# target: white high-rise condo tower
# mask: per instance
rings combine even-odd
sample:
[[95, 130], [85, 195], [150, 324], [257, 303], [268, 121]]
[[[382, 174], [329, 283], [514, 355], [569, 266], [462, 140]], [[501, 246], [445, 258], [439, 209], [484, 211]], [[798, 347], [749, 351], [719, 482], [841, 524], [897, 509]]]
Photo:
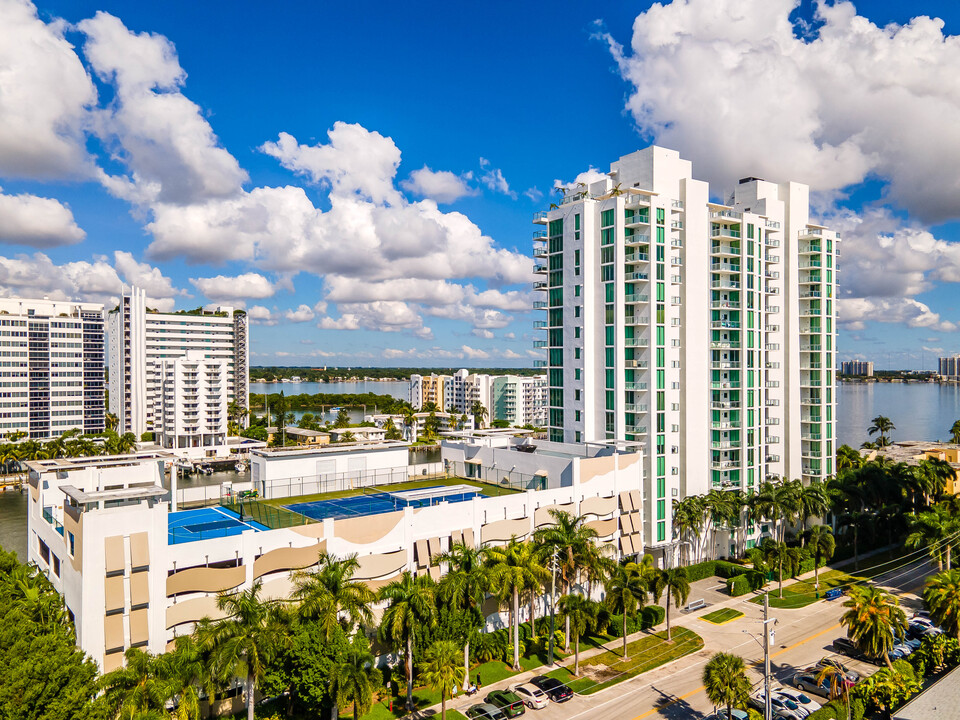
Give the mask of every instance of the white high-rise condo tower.
[[103, 308], [101, 304], [66, 301], [7, 298], [0, 302], [0, 435], [26, 431], [31, 439], [48, 439], [73, 429], [86, 433], [98, 433], [104, 431], [104, 331]]
[[[620, 440], [646, 443], [644, 526], [648, 548], [672, 542], [671, 503], [712, 489], [752, 491], [767, 478], [822, 480], [832, 474], [835, 448], [835, 383], [838, 233], [810, 223], [807, 185], [743, 178], [723, 203], [711, 202], [709, 184], [693, 178], [691, 164], [674, 151], [653, 146], [618, 159], [603, 180], [567, 189], [559, 207], [535, 215], [534, 222], [546, 228], [534, 233], [535, 272], [544, 277], [533, 285], [547, 298], [534, 304], [546, 311], [546, 319], [534, 323], [547, 334], [534, 345], [545, 348], [549, 393], [548, 428], [551, 441], [578, 442]], [[754, 540], [761, 529], [751, 526], [748, 531]]]
[[[225, 422], [205, 423], [183, 424], [180, 415], [174, 422], [174, 411], [181, 411], [184, 400], [176, 390], [182, 386], [170, 379], [183, 373], [188, 366], [195, 369], [197, 360], [203, 360], [203, 372], [211, 372], [223, 362], [225, 377], [219, 384], [208, 386], [208, 390], [224, 393], [226, 405], [235, 400], [241, 408], [248, 409], [249, 356], [246, 312], [228, 307], [220, 307], [213, 311], [200, 310], [163, 313], [147, 308], [145, 291], [132, 287], [129, 293], [123, 293], [119, 306], [108, 314], [110, 364], [109, 383], [110, 410], [119, 417], [119, 433], [132, 432], [139, 437], [146, 431], [155, 431], [163, 446], [172, 448], [207, 446], [221, 438]], [[169, 362], [185, 357], [190, 353], [190, 363], [173, 367]], [[219, 398], [210, 398], [211, 408], [220, 406]], [[163, 413], [165, 403], [173, 405]]]

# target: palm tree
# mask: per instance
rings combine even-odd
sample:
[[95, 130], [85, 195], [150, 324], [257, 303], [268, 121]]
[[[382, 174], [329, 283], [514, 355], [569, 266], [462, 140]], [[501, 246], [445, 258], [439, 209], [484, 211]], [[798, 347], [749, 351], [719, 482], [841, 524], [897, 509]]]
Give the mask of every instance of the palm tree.
[[811, 517], [822, 518], [829, 509], [829, 500], [824, 486], [818, 481], [812, 482], [808, 485], [804, 486], [801, 480], [793, 480], [792, 484], [797, 503], [799, 518], [801, 522], [800, 529], [802, 534], [806, 529], [807, 520]]
[[418, 670], [421, 678], [427, 685], [440, 692], [441, 696], [441, 720], [445, 720], [446, 702], [458, 685], [466, 685], [467, 671], [460, 663], [459, 649], [455, 641], [449, 640], [438, 640], [425, 650], [423, 659], [418, 665]]
[[129, 648], [125, 653], [126, 665], [103, 676], [100, 681], [100, 687], [104, 692], [105, 701], [117, 719], [136, 720], [147, 717], [163, 717], [165, 705], [170, 696], [158, 658], [137, 648]]
[[[536, 530], [534, 534], [534, 541], [541, 550], [541, 556], [545, 563], [552, 555], [557, 554], [557, 568], [560, 574], [561, 594], [569, 594], [577, 580], [580, 573], [591, 561], [596, 552], [595, 540], [598, 536], [596, 530], [586, 525], [586, 517], [576, 516], [561, 510], [551, 509], [549, 513], [555, 523]], [[569, 650], [570, 634], [569, 624], [565, 627], [566, 649]]]
[[376, 599], [375, 593], [369, 589], [365, 583], [351, 579], [360, 566], [355, 554], [339, 559], [325, 552], [320, 552], [318, 568], [313, 572], [299, 571], [293, 575], [294, 587], [291, 597], [298, 602], [299, 613], [303, 618], [319, 620], [328, 640], [333, 629], [344, 619], [345, 630], [349, 632], [358, 624], [370, 624], [372, 620], [371, 606]]
[[561, 615], [569, 621], [570, 632], [573, 636], [575, 647], [575, 662], [574, 675], [579, 676], [579, 639], [585, 633], [588, 626], [596, 617], [597, 611], [596, 604], [581, 595], [575, 594], [569, 594], [561, 597], [558, 602], [558, 608]]
[[699, 560], [700, 539], [705, 522], [705, 506], [702, 496], [690, 495], [673, 503], [673, 527], [680, 537], [687, 536], [690, 540], [691, 547], [696, 547], [698, 551], [696, 555]]
[[819, 568], [821, 563], [832, 558], [835, 551], [836, 542], [829, 525], [815, 525], [805, 533], [806, 537], [807, 547], [814, 559], [815, 563], [814, 567], [815, 575], [815, 591], [819, 594]]
[[108, 430], [116, 430], [119, 423], [119, 419], [117, 415], [113, 413], [108, 412], [104, 414], [105, 428]]
[[741, 657], [730, 653], [718, 652], [713, 655], [704, 667], [702, 675], [702, 680], [708, 699], [716, 706], [726, 707], [727, 720], [733, 720], [732, 710], [734, 706], [742, 705], [746, 703], [751, 687], [746, 675], [744, 662]]
[[795, 486], [789, 483], [781, 481], [779, 482], [766, 482], [760, 485], [758, 492], [751, 499], [752, 512], [754, 520], [759, 522], [765, 519], [774, 523], [776, 540], [783, 543], [786, 525], [795, 521], [800, 508]]
[[715, 489], [711, 489], [704, 498], [704, 508], [710, 523], [712, 552], [711, 557], [716, 559], [716, 532], [719, 526], [725, 526], [731, 527], [738, 518], [739, 512], [739, 505], [734, 502], [729, 492]]
[[778, 569], [779, 591], [779, 598], [784, 598], [782, 593], [784, 570], [792, 577], [797, 571], [803, 557], [799, 548], [790, 547], [784, 542], [779, 542], [766, 538], [761, 544], [760, 548], [763, 559], [769, 564], [775, 565]]
[[264, 676], [271, 661], [289, 640], [288, 628], [290, 620], [279, 603], [261, 600], [262, 583], [258, 579], [250, 589], [231, 594], [221, 593], [217, 599], [217, 608], [226, 615], [222, 620], [201, 625], [198, 629], [198, 642], [210, 652], [212, 674], [224, 682], [236, 677], [245, 680], [247, 713], [248, 720], [253, 720], [255, 692], [258, 683]]
[[330, 681], [330, 691], [338, 710], [352, 703], [354, 720], [358, 720], [361, 715], [366, 715], [371, 709], [374, 688], [380, 683], [380, 671], [376, 669], [376, 661], [372, 654], [364, 647], [354, 643], [339, 663], [332, 669]]
[[953, 424], [950, 429], [951, 439], [954, 444], [960, 444], [960, 420], [956, 420]]
[[488, 414], [486, 407], [479, 401], [474, 401], [471, 407], [471, 414], [474, 420], [474, 425], [476, 429], [481, 429]]
[[889, 669], [893, 669], [888, 654], [898, 637], [902, 637], [907, 625], [905, 613], [899, 606], [899, 598], [877, 587], [862, 585], [855, 585], [850, 588], [848, 598], [842, 605], [848, 609], [841, 618], [841, 625], [847, 627], [849, 637], [871, 657], [883, 657]]
[[896, 429], [894, 423], [888, 418], [881, 415], [871, 420], [872, 424], [868, 429], [868, 435], [878, 434], [877, 445], [880, 447], [884, 447], [890, 444], [890, 440], [887, 434]]
[[519, 670], [519, 597], [533, 587], [539, 587], [547, 572], [538, 557], [536, 547], [531, 543], [520, 543], [513, 537], [505, 547], [490, 546], [483, 549], [491, 585], [502, 599], [511, 598], [511, 621], [513, 628], [513, 665], [515, 670]]
[[948, 570], [937, 574], [927, 579], [923, 593], [924, 603], [931, 615], [931, 619], [935, 622], [947, 633], [955, 638], [960, 638], [960, 570]]
[[605, 586], [606, 596], [604, 600], [611, 612], [623, 615], [623, 658], [627, 660], [627, 617], [637, 612], [643, 605], [647, 595], [647, 585], [641, 578], [640, 566], [632, 562], [624, 566], [618, 566], [609, 577]]
[[192, 635], [185, 635], [176, 637], [174, 650], [159, 657], [164, 666], [162, 674], [169, 684], [168, 691], [169, 696], [177, 698], [175, 714], [178, 720], [199, 720], [201, 713], [201, 704], [200, 689], [202, 688], [211, 699], [214, 694], [214, 683], [209, 674], [205, 654]]
[[816, 677], [817, 683], [821, 685], [828, 680], [829, 688], [829, 698], [834, 699], [843, 698], [847, 709], [847, 715], [849, 718], [849, 684], [844, 671], [833, 665], [827, 665], [820, 669]]
[[911, 548], [927, 548], [931, 558], [937, 562], [938, 571], [942, 571], [945, 557], [947, 570], [950, 570], [950, 563], [951, 536], [955, 534], [957, 523], [946, 511], [930, 511], [907, 517], [910, 532], [906, 538], [905, 545]]
[[436, 608], [434, 600], [435, 587], [429, 575], [415, 576], [406, 570], [400, 579], [394, 581], [382, 588], [378, 594], [378, 599], [389, 603], [383, 614], [379, 630], [380, 639], [398, 650], [403, 648], [405, 655], [405, 664], [407, 684], [407, 696], [406, 705], [408, 710], [413, 711], [413, 637], [418, 627], [433, 625], [436, 621]]
[[[453, 544], [448, 552], [443, 553], [437, 557], [437, 563], [447, 563], [448, 571], [442, 578], [438, 586], [438, 599], [466, 615], [472, 614], [482, 615], [481, 607], [486, 592], [490, 586], [490, 580], [486, 568], [483, 563], [483, 554], [482, 550], [471, 547], [462, 542]], [[468, 688], [470, 637], [468, 632], [463, 651], [463, 657], [465, 676], [463, 690]]]
[[684, 604], [689, 596], [690, 588], [686, 568], [680, 567], [656, 571], [651, 589], [653, 595], [656, 601], [660, 601], [661, 596], [665, 594], [665, 609], [667, 628], [667, 641], [672, 642], [670, 620], [670, 600], [672, 599], [677, 608]]
[[857, 469], [863, 465], [863, 456], [855, 449], [848, 445], [844, 444], [837, 449], [836, 458], [836, 467], [838, 472], [845, 469]]

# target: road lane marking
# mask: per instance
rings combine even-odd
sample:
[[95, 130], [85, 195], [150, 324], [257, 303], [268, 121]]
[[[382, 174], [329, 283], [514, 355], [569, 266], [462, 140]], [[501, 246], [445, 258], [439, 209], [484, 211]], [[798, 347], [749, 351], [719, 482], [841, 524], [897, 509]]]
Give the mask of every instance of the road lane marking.
[[771, 659], [775, 658], [784, 653], [820, 636], [835, 630], [840, 627], [839, 623], [834, 625], [816, 633], [802, 640], [775, 653], [771, 654]]

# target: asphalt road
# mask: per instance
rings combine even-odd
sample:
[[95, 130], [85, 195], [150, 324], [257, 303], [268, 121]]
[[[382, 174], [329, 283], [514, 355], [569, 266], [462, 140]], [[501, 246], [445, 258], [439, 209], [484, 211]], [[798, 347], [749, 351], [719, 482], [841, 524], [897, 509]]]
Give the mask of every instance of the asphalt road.
[[[647, 718], [674, 720], [699, 718], [715, 709], [705, 695], [701, 680], [702, 669], [713, 653], [721, 650], [741, 655], [749, 665], [748, 676], [758, 690], [762, 685], [762, 606], [751, 602], [747, 598], [726, 599], [724, 606], [740, 610], [745, 616], [718, 627], [697, 617], [719, 606], [714, 606], [693, 616], [683, 616], [673, 624], [690, 627], [704, 638], [705, 645], [702, 650], [591, 696], [577, 696], [563, 704], [553, 704], [539, 711], [526, 710], [538, 720], [643, 720]], [[780, 684], [787, 685], [797, 671], [814, 664], [823, 657], [835, 655], [830, 646], [834, 638], [847, 634], [838, 622], [844, 611], [841, 600], [816, 602], [804, 608], [789, 610], [771, 608], [770, 617], [776, 618], [774, 643], [771, 647], [771, 673]], [[894, 567], [888, 574], [876, 577], [876, 583], [896, 592], [908, 613], [920, 607], [918, 593], [925, 577], [936, 570], [925, 558], [904, 567]], [[843, 662], [863, 675], [872, 673], [876, 667], [842, 657]], [[472, 703], [457, 703], [458, 710], [464, 710]]]

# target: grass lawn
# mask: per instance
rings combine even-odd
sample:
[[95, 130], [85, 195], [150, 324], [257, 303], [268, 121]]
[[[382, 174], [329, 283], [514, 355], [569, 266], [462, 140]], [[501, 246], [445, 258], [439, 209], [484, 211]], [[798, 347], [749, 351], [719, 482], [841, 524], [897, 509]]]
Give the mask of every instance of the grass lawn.
[[655, 633], [629, 643], [627, 647], [627, 661], [622, 658], [622, 646], [616, 651], [608, 651], [581, 662], [581, 670], [596, 675], [596, 679], [589, 677], [575, 677], [570, 670], [565, 667], [552, 671], [547, 675], [559, 679], [568, 685], [573, 691], [583, 695], [589, 695], [648, 671], [673, 660], [695, 652], [704, 646], [701, 636], [686, 628], [678, 627], [673, 629], [671, 643], [666, 642], [666, 631]]
[[[454, 477], [451, 478], [440, 476], [427, 479], [379, 486], [375, 486], [378, 491], [388, 492], [449, 485], [468, 485], [476, 488], [486, 496], [513, 494], [520, 491], [512, 488], [466, 479]], [[363, 493], [362, 487], [354, 489], [318, 494], [259, 500], [260, 503], [274, 507], [279, 507], [297, 503], [357, 496]]]
[[742, 612], [731, 608], [725, 608], [714, 611], [703, 616], [700, 619], [717, 625], [729, 622], [744, 615]]
[[[779, 590], [778, 583], [772, 582], [768, 585], [769, 599], [770, 606], [783, 609], [795, 609], [804, 607], [817, 601], [816, 590], [813, 577], [810, 579], [792, 583], [784, 586], [782, 600], [779, 596]], [[826, 591], [832, 588], [840, 586], [848, 587], [852, 583], [864, 581], [868, 578], [861, 575], [853, 575], [840, 570], [821, 571], [819, 577], [821, 598]], [[757, 604], [763, 604], [762, 595], [750, 600]]]

